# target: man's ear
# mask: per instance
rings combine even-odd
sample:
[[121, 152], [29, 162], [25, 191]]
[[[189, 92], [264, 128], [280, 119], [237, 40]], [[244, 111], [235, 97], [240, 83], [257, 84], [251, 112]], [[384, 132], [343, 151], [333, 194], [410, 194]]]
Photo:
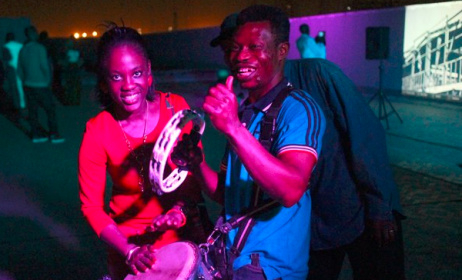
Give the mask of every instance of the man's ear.
[[290, 45], [289, 42], [283, 42], [278, 45], [278, 55], [279, 60], [282, 60], [286, 58], [288, 54]]

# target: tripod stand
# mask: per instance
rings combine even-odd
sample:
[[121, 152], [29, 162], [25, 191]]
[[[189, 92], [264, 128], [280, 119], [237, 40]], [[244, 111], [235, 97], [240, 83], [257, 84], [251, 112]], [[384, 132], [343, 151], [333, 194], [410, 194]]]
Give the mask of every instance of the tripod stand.
[[[396, 115], [402, 124], [403, 122], [401, 118], [383, 91], [383, 59], [380, 60], [379, 71], [379, 89], [377, 93], [369, 100], [369, 105], [377, 96], [378, 98], [378, 116], [379, 120], [381, 120], [385, 119], [387, 127], [387, 129], [389, 129], [389, 125], [388, 118], [389, 115], [396, 114]], [[387, 103], [391, 109], [392, 110], [388, 112], [386, 107]]]

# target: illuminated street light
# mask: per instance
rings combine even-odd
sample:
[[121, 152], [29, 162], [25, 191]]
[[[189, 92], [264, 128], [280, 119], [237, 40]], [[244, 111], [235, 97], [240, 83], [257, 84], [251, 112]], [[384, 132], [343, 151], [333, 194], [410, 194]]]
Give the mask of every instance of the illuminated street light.
[[80, 38], [80, 34], [77, 32], [75, 33], [73, 34], [75, 35], [73, 35], [75, 39], [79, 39]]
[[82, 37], [85, 38], [87, 37], [87, 33], [85, 31], [83, 34], [82, 32]]
[[92, 34], [93, 37], [96, 37], [98, 35], [96, 31], [93, 31]]

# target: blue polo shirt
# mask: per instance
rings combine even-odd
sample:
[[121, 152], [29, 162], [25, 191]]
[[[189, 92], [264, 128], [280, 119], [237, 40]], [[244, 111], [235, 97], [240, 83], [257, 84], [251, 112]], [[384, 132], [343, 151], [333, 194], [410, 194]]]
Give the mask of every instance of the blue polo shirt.
[[[268, 212], [256, 217], [256, 223], [251, 232], [239, 257], [235, 259], [233, 266], [234, 270], [251, 263], [250, 255], [257, 252], [260, 256], [260, 263], [268, 279], [273, 279], [281, 277], [285, 279], [305, 279], [308, 272], [308, 262], [310, 238], [309, 218], [311, 214], [311, 200], [309, 191], [306, 191], [297, 204], [289, 208], [280, 206]], [[322, 111], [310, 95], [300, 90], [292, 90], [282, 104], [276, 123], [275, 138], [270, 152], [275, 156], [288, 151], [296, 151], [312, 153], [317, 159], [322, 145], [322, 137], [325, 127], [325, 121]], [[253, 188], [253, 180], [242, 163], [233, 150], [229, 149], [225, 155], [223, 168], [226, 168], [225, 197], [225, 212], [227, 220], [249, 206]], [[253, 104], [244, 103], [241, 107], [242, 114], [249, 116], [249, 109], [252, 115], [245, 125], [252, 134], [259, 139], [261, 121], [267, 109], [279, 92], [287, 86], [288, 80], [284, 80], [262, 98]], [[237, 229], [229, 232], [227, 243], [228, 248], [232, 245]], [[272, 174], [268, 174], [268, 179], [271, 179]]]

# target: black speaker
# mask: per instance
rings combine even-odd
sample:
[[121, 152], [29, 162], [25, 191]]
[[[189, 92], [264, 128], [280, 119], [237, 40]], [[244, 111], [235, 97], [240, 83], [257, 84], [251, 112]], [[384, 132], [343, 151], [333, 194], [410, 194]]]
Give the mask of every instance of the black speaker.
[[375, 59], [384, 59], [388, 58], [389, 52], [389, 27], [367, 27], [366, 30], [366, 59], [370, 60]]

